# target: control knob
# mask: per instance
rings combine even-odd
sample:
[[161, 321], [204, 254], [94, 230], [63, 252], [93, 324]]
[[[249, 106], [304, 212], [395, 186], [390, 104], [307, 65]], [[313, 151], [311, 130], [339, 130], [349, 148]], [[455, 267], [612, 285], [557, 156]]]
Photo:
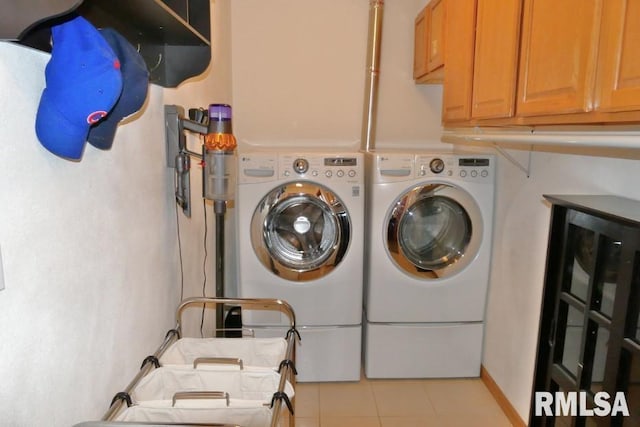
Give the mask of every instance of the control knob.
[[293, 163], [293, 168], [295, 172], [299, 174], [303, 174], [307, 172], [309, 168], [309, 163], [306, 159], [302, 158], [297, 158]]
[[443, 160], [439, 158], [435, 158], [430, 161], [429, 165], [430, 169], [433, 173], [437, 174], [441, 173], [444, 169], [445, 168], [445, 164]]

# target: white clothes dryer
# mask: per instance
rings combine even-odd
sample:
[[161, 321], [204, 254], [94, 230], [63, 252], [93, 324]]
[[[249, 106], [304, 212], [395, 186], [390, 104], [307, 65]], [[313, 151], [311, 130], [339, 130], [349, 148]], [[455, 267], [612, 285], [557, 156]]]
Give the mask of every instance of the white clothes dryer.
[[495, 160], [492, 155], [479, 154], [376, 152], [367, 154], [367, 167], [369, 176], [367, 206], [368, 217], [365, 259], [365, 325], [364, 329], [365, 375], [376, 378], [477, 377], [480, 371], [485, 307], [491, 256], [494, 201]]
[[[238, 289], [241, 297], [279, 298], [291, 304], [295, 312], [301, 339], [296, 351], [297, 381], [354, 381], [360, 378], [361, 353], [364, 231], [364, 158], [362, 153], [294, 152], [251, 151], [239, 154], [237, 205], [238, 249]], [[243, 325], [254, 330], [257, 336], [284, 336], [284, 320], [271, 312], [243, 311]]]

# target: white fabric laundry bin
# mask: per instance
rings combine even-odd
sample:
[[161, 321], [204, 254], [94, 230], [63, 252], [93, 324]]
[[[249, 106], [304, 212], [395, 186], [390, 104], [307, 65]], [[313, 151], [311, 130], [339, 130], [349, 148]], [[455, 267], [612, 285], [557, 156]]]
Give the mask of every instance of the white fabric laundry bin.
[[248, 338], [244, 339], [232, 338], [181, 338], [170, 346], [159, 359], [161, 366], [174, 365], [192, 365], [196, 359], [207, 358], [235, 358], [243, 361], [244, 366], [277, 368], [282, 361], [286, 358], [287, 342], [284, 338]]
[[[272, 400], [280, 385], [280, 374], [273, 370], [263, 369], [217, 369], [213, 368], [195, 369], [189, 366], [169, 366], [159, 368], [151, 372], [141, 380], [131, 394], [133, 404], [118, 415], [116, 421], [139, 422], [162, 422], [234, 424], [246, 427], [262, 427], [270, 425], [273, 415], [271, 407]], [[289, 399], [293, 398], [294, 390], [291, 384], [287, 382], [283, 391]], [[287, 406], [282, 404], [281, 425], [286, 425], [288, 418], [285, 413]]]

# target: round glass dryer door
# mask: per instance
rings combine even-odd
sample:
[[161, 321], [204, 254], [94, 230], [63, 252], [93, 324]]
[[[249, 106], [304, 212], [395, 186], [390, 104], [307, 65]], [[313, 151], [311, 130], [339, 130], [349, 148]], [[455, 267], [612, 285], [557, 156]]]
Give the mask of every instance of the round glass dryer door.
[[404, 272], [414, 277], [424, 279], [437, 279], [451, 276], [464, 268], [476, 257], [482, 237], [482, 219], [479, 206], [466, 191], [451, 185], [438, 183], [418, 186], [406, 192], [395, 202], [388, 216], [386, 234], [387, 250], [396, 265]]
[[343, 259], [348, 247], [350, 238], [350, 219], [344, 203], [332, 191], [321, 185], [308, 182], [294, 182], [277, 187], [265, 196], [258, 205], [252, 218], [251, 229], [252, 244], [256, 255], [262, 264], [271, 272], [286, 279], [297, 282], [309, 281], [329, 274]]

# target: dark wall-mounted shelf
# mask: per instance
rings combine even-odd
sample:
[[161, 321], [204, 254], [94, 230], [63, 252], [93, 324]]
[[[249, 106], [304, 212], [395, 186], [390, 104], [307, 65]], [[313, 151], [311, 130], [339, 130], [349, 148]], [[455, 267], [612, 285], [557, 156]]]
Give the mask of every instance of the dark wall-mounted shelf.
[[167, 87], [175, 87], [188, 78], [201, 74], [207, 67], [211, 59], [210, 34], [210, 0], [86, 0], [82, 1], [17, 0], [9, 2], [8, 12], [0, 18], [1, 38], [14, 41], [41, 50], [50, 51], [50, 27], [79, 14], [84, 17], [98, 28], [111, 27], [127, 38], [132, 45], [137, 47], [145, 61], [150, 72], [150, 82]]
[[0, 18], [0, 40], [20, 40], [34, 27], [41, 22], [65, 14], [79, 6], [83, 0], [8, 0], [3, 2], [3, 12]]

